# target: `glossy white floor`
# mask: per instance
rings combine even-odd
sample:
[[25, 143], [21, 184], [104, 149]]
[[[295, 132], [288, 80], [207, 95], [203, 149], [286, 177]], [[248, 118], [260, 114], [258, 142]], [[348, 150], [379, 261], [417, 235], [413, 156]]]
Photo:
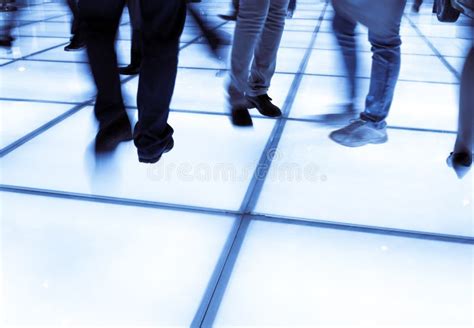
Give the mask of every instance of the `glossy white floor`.
[[[419, 15], [411, 13], [409, 3], [402, 24], [402, 69], [389, 120], [389, 143], [354, 149], [344, 148], [328, 140], [329, 132], [346, 121], [327, 121], [327, 114], [337, 114], [345, 100], [345, 81], [338, 48], [331, 31], [332, 8], [320, 0], [299, 0], [296, 13], [287, 23], [270, 96], [285, 110], [284, 119], [272, 120], [254, 113], [254, 129], [235, 129], [228, 120], [224, 90], [227, 64], [210, 58], [191, 18], [183, 33], [179, 72], [169, 121], [175, 129], [175, 148], [156, 165], [139, 165], [133, 144], [122, 144], [110, 161], [96, 161], [90, 150], [96, 127], [91, 106], [95, 90], [88, 69], [86, 52], [67, 53], [62, 50], [69, 37], [69, 13], [61, 2], [41, 2], [22, 9], [15, 19], [15, 44], [11, 52], [0, 48], [1, 268], [0, 327], [106, 327], [225, 326], [469, 327], [473, 325], [474, 262], [473, 179], [472, 172], [460, 181], [444, 162], [454, 143], [457, 116], [457, 94], [462, 61], [473, 37], [464, 17], [457, 24], [441, 24], [431, 14], [430, 0], [425, 3]], [[200, 5], [213, 25], [232, 35], [234, 23], [219, 21], [216, 15], [229, 9], [228, 0], [206, 0]], [[360, 27], [360, 108], [368, 85], [370, 51], [364, 27]], [[129, 62], [130, 29], [125, 12], [117, 45], [120, 64]], [[123, 91], [131, 119], [135, 119], [137, 78], [124, 79]], [[4, 13], [1, 19], [14, 19]]]

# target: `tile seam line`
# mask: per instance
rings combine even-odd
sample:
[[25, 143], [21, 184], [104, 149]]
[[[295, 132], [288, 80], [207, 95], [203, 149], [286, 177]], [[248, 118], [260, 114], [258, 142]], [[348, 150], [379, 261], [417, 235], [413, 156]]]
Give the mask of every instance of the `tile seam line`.
[[[0, 101], [6, 101], [40, 104], [65, 105], [72, 105], [74, 106], [82, 104], [81, 102], [67, 102], [35, 99], [5, 98], [0, 97]], [[387, 125], [388, 129], [408, 131], [432, 133], [447, 134], [456, 134], [457, 132], [453, 130], [449, 130], [426, 128], [418, 128], [407, 126], [403, 126]], [[170, 112], [194, 115], [206, 115], [215, 116], [230, 117], [230, 113], [208, 111], [204, 110], [197, 110], [177, 108], [170, 108]], [[312, 123], [326, 125], [314, 119], [310, 119], [299, 117], [283, 117], [280, 119], [303, 123]], [[251, 115], [252, 118], [263, 120], [273, 120], [275, 119], [263, 116]], [[137, 110], [137, 106], [132, 106], [126, 105], [125, 108], [129, 110]]]
[[415, 230], [378, 226], [367, 225], [336, 221], [332, 221], [315, 219], [295, 218], [291, 217], [257, 213], [252, 213], [253, 220], [268, 222], [294, 225], [333, 230], [355, 232], [364, 233], [374, 235], [379, 235], [397, 237], [420, 240], [426, 240], [438, 242], [445, 242], [465, 244], [469, 244], [474, 245], [474, 237], [462, 235], [448, 234], [427, 231]]
[[444, 57], [425, 35], [424, 35], [418, 27], [407, 14], [404, 14], [405, 19], [407, 19], [410, 25], [425, 42], [428, 46], [435, 54], [436, 56], [449, 71], [455, 76], [458, 81], [460, 80], [460, 75], [457, 71]]
[[30, 195], [49, 198], [54, 198], [88, 202], [100, 204], [112, 204], [122, 206], [129, 206], [143, 208], [161, 209], [179, 212], [179, 211], [184, 212], [206, 214], [212, 215], [233, 216], [239, 214], [237, 211], [226, 209], [202, 207], [198, 206], [191, 206], [177, 203], [159, 202], [155, 201], [111, 196], [80, 193], [47, 189], [37, 188], [0, 184], [0, 191], [12, 193]]
[[[246, 213], [250, 211], [254, 205], [254, 199], [257, 200], [262, 188], [257, 185], [263, 185], [265, 179], [268, 173], [269, 166], [267, 166], [263, 179], [255, 178], [255, 171], [244, 198], [240, 209], [244, 214], [240, 219], [239, 226], [236, 232], [230, 247], [226, 254], [220, 256], [225, 258], [222, 267], [214, 269], [219, 273], [213, 272], [218, 277], [214, 281], [211, 279], [210, 284], [194, 318], [192, 326], [207, 327], [213, 325], [219, 308], [229, 281], [232, 275], [233, 269], [241, 248], [245, 239], [247, 230], [251, 220]], [[301, 84], [302, 74], [305, 70], [313, 49], [316, 38], [319, 31], [328, 6], [328, 1], [326, 1], [319, 17], [309, 44], [303, 57], [297, 74], [295, 74], [294, 79], [285, 101], [283, 110], [284, 114], [288, 114], [294, 101], [295, 94]], [[278, 119], [263, 151], [258, 165], [262, 165], [269, 161], [267, 154], [271, 148], [275, 148], [278, 144], [287, 121]]]
[[204, 214], [218, 216], [247, 216], [249, 219], [280, 224], [286, 224], [334, 230], [351, 231], [376, 235], [384, 235], [414, 239], [452, 242], [457, 243], [474, 244], [474, 237], [440, 233], [426, 231], [395, 228], [380, 226], [367, 225], [336, 221], [284, 216], [254, 212], [246, 214], [234, 210], [218, 208], [214, 208], [195, 206], [189, 206], [177, 203], [160, 202], [120, 197], [79, 193], [64, 191], [8, 185], [0, 184], [0, 191], [2, 192], [48, 198], [53, 198], [102, 204], [110, 204], [120, 206], [129, 206], [134, 207], [167, 210], [178, 212], [183, 212]]

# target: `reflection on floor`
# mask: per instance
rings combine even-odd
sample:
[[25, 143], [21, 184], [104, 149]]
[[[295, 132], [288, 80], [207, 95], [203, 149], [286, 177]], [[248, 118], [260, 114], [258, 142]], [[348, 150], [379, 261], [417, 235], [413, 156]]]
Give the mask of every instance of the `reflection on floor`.
[[[329, 132], [349, 119], [327, 120], [338, 115], [346, 102], [344, 73], [331, 27], [332, 7], [322, 0], [299, 0], [293, 19], [288, 19], [270, 94], [288, 115], [279, 120], [267, 119], [254, 112], [254, 129], [236, 129], [229, 122], [224, 91], [227, 64], [209, 57], [195, 23], [189, 17], [181, 42], [180, 66], [170, 121], [175, 130], [175, 149], [155, 165], [139, 165], [133, 143], [121, 145], [111, 160], [96, 160], [90, 150], [96, 127], [92, 110], [94, 91], [85, 52], [63, 52], [69, 37], [69, 14], [62, 2], [42, 2], [21, 9], [15, 21], [15, 44], [11, 51], [0, 49], [1, 177], [1, 269], [0, 326], [57, 327], [270, 326], [461, 327], [473, 326], [473, 173], [460, 180], [444, 165], [455, 138], [459, 76], [463, 59], [473, 37], [465, 16], [455, 24], [440, 24], [432, 14], [430, 0], [422, 6], [420, 15], [411, 13], [409, 3], [402, 24], [402, 70], [389, 120], [389, 143], [355, 149], [344, 148], [328, 140]], [[365, 28], [357, 28], [360, 45], [360, 110], [367, 90], [371, 56]], [[210, 23], [231, 35], [235, 24], [218, 20], [217, 14], [229, 11], [229, 0], [206, 0], [200, 5]], [[118, 35], [117, 49], [121, 65], [130, 61], [130, 28], [126, 11]], [[122, 80], [124, 96], [131, 118], [135, 120], [137, 77]]]

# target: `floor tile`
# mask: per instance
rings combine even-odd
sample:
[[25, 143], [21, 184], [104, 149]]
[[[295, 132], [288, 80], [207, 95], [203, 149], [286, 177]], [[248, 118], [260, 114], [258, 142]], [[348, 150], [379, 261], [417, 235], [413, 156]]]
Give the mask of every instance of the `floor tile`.
[[462, 70], [465, 62], [465, 58], [459, 57], [444, 57], [449, 64], [453, 67], [458, 74], [462, 74]]
[[85, 101], [91, 98], [95, 93], [95, 88], [89, 73], [89, 69], [87, 64], [62, 63], [27, 61], [18, 61], [1, 67], [2, 73], [0, 76], [0, 98], [13, 98], [56, 101], [79, 102]]
[[24, 37], [20, 37], [15, 40], [11, 49], [0, 48], [0, 58], [13, 59], [18, 59], [22, 57], [28, 56], [34, 53], [58, 46], [58, 47], [68, 42], [68, 39], [56, 38], [46, 38]]
[[232, 217], [197, 214], [42, 197], [3, 193], [1, 197], [3, 205], [1, 223], [2, 229], [3, 295], [4, 323], [10, 327], [20, 325], [49, 327], [70, 326], [96, 327], [105, 326], [189, 326], [198, 307], [233, 223]]
[[41, 37], [58, 37], [69, 38], [71, 35], [71, 27], [69, 23], [65, 23], [63, 24], [55, 22], [43, 21], [45, 22], [40, 22], [19, 27], [15, 30], [15, 34], [20, 36]]
[[453, 171], [448, 168], [445, 161], [454, 144], [455, 135], [395, 130], [388, 130], [389, 140], [386, 144], [352, 148], [343, 147], [331, 141], [327, 136], [334, 128], [307, 123], [289, 122], [285, 129], [278, 150], [256, 207], [256, 212], [287, 216], [303, 217], [302, 218], [336, 222], [467, 236], [473, 236], [472, 213], [473, 194], [472, 171], [462, 180], [458, 180]]
[[[104, 160], [94, 161], [92, 146], [95, 130], [95, 125], [91, 108], [86, 108], [5, 157], [2, 164], [4, 184], [119, 197], [224, 209], [238, 210], [242, 201], [251, 178], [273, 126], [273, 120], [255, 119], [255, 128], [251, 129], [233, 128], [228, 118], [224, 116], [171, 113], [170, 124], [175, 130], [175, 148], [156, 165], [146, 165], [138, 162], [135, 148], [132, 142], [121, 145], [114, 156], [108, 161]], [[32, 160], [38, 163], [34, 168], [30, 164]], [[54, 156], [47, 155], [54, 150]], [[53, 177], [49, 172], [55, 172]]]
[[14, 101], [0, 101], [0, 116], [1, 120], [0, 129], [0, 150], [13, 142], [24, 136], [65, 112], [75, 105], [69, 105], [42, 103], [37, 103]]
[[472, 323], [472, 255], [474, 250], [472, 246], [359, 233], [264, 222], [252, 222], [249, 227], [215, 322], [215, 327], [250, 326], [365, 327], [411, 327], [432, 326], [469, 327]]

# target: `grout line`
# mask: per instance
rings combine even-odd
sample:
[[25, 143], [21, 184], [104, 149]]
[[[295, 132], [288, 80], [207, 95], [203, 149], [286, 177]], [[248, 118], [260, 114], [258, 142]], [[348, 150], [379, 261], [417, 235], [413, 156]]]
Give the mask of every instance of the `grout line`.
[[287, 224], [335, 230], [351, 231], [370, 234], [408, 238], [435, 241], [466, 244], [474, 244], [474, 237], [404, 229], [379, 226], [374, 226], [333, 221], [295, 217], [282, 216], [275, 214], [265, 214], [252, 212], [247, 214], [234, 210], [185, 205], [176, 203], [159, 202], [128, 198], [100, 195], [87, 194], [36, 188], [0, 184], [0, 191], [3, 192], [39, 197], [63, 199], [87, 202], [144, 208], [151, 208], [219, 216], [245, 216], [251, 220], [268, 222], [282, 224]]
[[[24, 61], [39, 62], [57, 63], [72, 64], [88, 64], [88, 62], [79, 60], [75, 61], [65, 60], [48, 59], [26, 58], [30, 56], [34, 56], [37, 54], [32, 54], [18, 60]], [[459, 80], [458, 82], [436, 81], [431, 81], [417, 80], [400, 78], [397, 80], [401, 82], [418, 83], [428, 84], [447, 85], [459, 85]], [[228, 72], [230, 69], [222, 67], [221, 68], [213, 67], [208, 67], [178, 66], [179, 69], [188, 70], [208, 71], [223, 72]], [[343, 74], [335, 74], [315, 73], [311, 73], [306, 72], [301, 73], [303, 76], [316, 77], [346, 78], [347, 76]], [[295, 72], [289, 71], [280, 71], [276, 70], [275, 74], [286, 75], [294, 75], [299, 74], [296, 70]], [[357, 76], [356, 79], [365, 80], [370, 80], [370, 77], [364, 76]], [[180, 46], [180, 50], [181, 50], [189, 45], [185, 44]], [[13, 61], [13, 59], [5, 58], [0, 58], [1, 59], [9, 60]], [[0, 66], [5, 66], [12, 62], [8, 62]], [[453, 58], [465, 58], [463, 57], [459, 57], [447, 56]], [[301, 50], [304, 48], [292, 48]], [[121, 65], [126, 63], [118, 63]], [[321, 49], [313, 49], [316, 50], [323, 50]], [[419, 56], [425, 56], [424, 54]]]
[[51, 190], [47, 189], [35, 188], [7, 185], [0, 184], [0, 191], [21, 194], [63, 199], [67, 199], [105, 204], [110, 204], [146, 208], [150, 208], [197, 213], [212, 215], [225, 215], [225, 216], [238, 214], [237, 211], [222, 209], [187, 205], [170, 203], [128, 198], [110, 196], [89, 194], [64, 191]]
[[[243, 213], [239, 221], [239, 226], [234, 235], [230, 236], [233, 240], [230, 249], [224, 249], [221, 254], [219, 263], [223, 266], [216, 266], [198, 310], [194, 317], [192, 327], [212, 327], [230, 279], [241, 248], [243, 244], [251, 219], [248, 215], [253, 209], [258, 199], [273, 159], [272, 152], [277, 148], [287, 120], [279, 119], [276, 122], [271, 134], [265, 147], [243, 200], [239, 211]], [[324, 9], [313, 32], [311, 40], [301, 61], [298, 72], [295, 76], [284, 104], [282, 112], [284, 117], [288, 115], [292, 106], [298, 89], [300, 85], [307, 65], [320, 27], [329, 1], [326, 1]]]
[[0, 101], [14, 101], [18, 102], [35, 103], [57, 104], [73, 105], [77, 105], [81, 103], [82, 102], [70, 102], [62, 101], [48, 100], [34, 99], [30, 99], [12, 98], [0, 97]]
[[426, 43], [434, 53], [436, 56], [442, 63], [457, 79], [458, 80], [460, 80], [460, 74], [444, 57], [438, 50], [431, 42], [421, 31], [408, 15], [404, 14], [405, 18], [407, 19], [410, 24], [410, 25], [417, 33]]
[[45, 49], [39, 50], [41, 51], [34, 52], [28, 55], [23, 56], [18, 58], [13, 59], [9, 62], [6, 63], [2, 65], [0, 65], [2, 67], [4, 67], [22, 60], [24, 60], [32, 56], [34, 56], [63, 46], [69, 43], [69, 40], [68, 42], [64, 42], [54, 46], [49, 47]]
[[49, 121], [41, 126], [8, 145], [0, 150], [0, 158], [2, 158], [21, 146], [56, 125], [73, 115], [85, 107], [93, 103], [93, 98], [75, 106], [71, 109]]
[[258, 214], [252, 214], [252, 220], [259, 221], [311, 227], [316, 228], [364, 233], [387, 236], [399, 237], [411, 239], [417, 239], [441, 242], [445, 242], [461, 244], [469, 244], [474, 245], [474, 237], [456, 235], [419, 231], [394, 228], [372, 226], [339, 222], [299, 218], [296, 220], [290, 217], [279, 217], [274, 215]]

